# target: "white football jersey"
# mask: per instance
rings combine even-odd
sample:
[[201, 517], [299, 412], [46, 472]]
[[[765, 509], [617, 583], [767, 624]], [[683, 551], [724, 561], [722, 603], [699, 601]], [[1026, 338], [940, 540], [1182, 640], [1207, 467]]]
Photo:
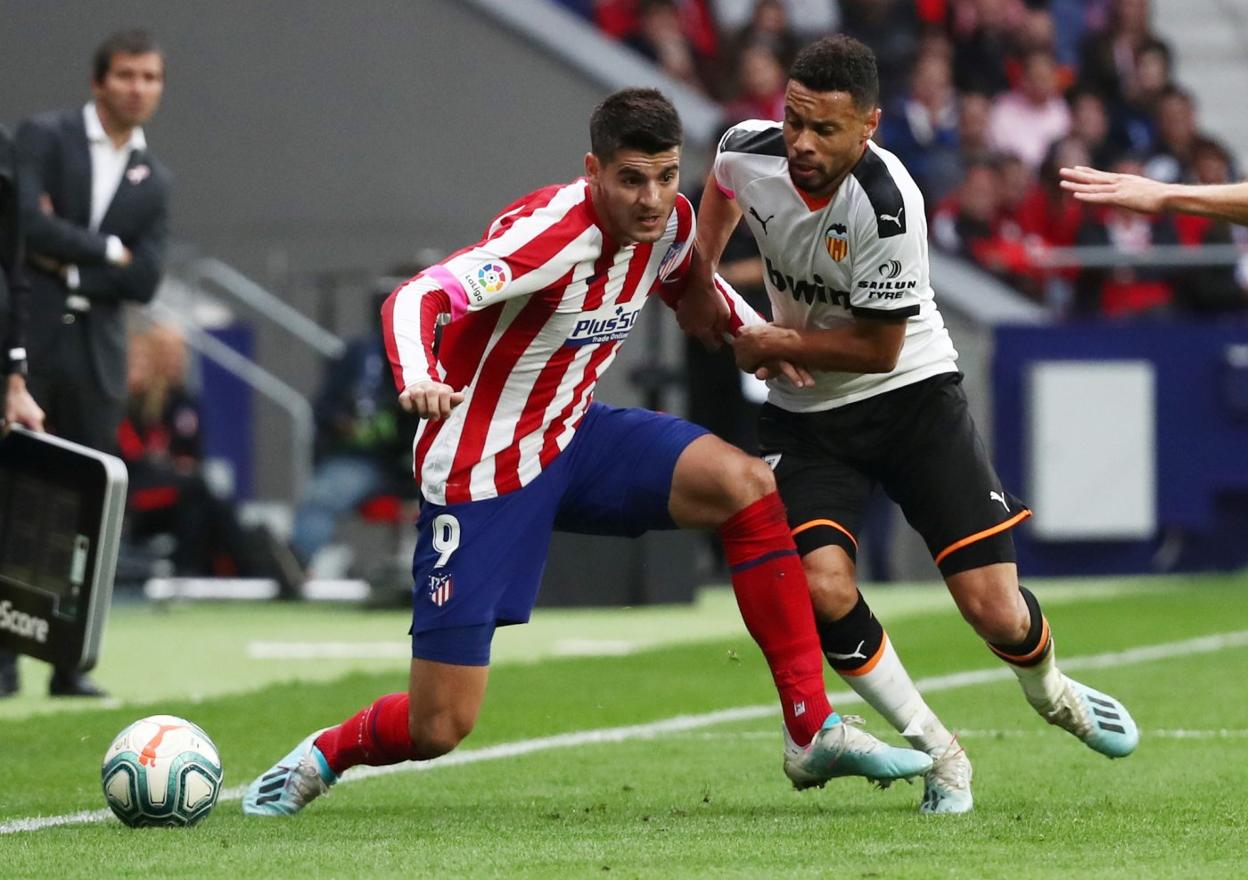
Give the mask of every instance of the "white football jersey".
[[922, 195], [904, 166], [893, 154], [869, 142], [863, 156], [830, 199], [816, 200], [795, 187], [789, 176], [781, 122], [750, 120], [734, 126], [722, 138], [714, 167], [715, 181], [724, 194], [739, 203], [764, 258], [765, 280], [777, 325], [799, 329], [829, 329], [850, 322], [857, 316], [888, 315], [908, 317], [904, 343], [895, 369], [889, 373], [815, 372], [815, 386], [798, 390], [782, 382], [769, 382], [769, 401], [785, 410], [801, 412], [826, 411], [956, 369], [957, 354], [937, 308], [929, 279], [926, 219]]

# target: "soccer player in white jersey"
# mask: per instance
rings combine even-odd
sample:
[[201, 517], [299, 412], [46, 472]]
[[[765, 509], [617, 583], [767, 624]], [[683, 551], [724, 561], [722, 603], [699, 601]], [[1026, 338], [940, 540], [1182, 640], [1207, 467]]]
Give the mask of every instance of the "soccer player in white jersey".
[[[651, 528], [714, 528], [720, 532], [742, 618], [765, 655], [780, 695], [788, 743], [783, 767], [797, 788], [821, 785], [834, 776], [860, 775], [883, 782], [928, 772], [933, 761], [922, 751], [887, 746], [833, 711], [827, 701], [819, 644], [805, 578], [769, 468], [686, 421], [643, 410], [613, 408], [592, 402], [592, 391], [651, 294], [678, 301], [693, 257], [694, 219], [691, 205], [677, 193], [682, 128], [673, 106], [656, 90], [616, 92], [593, 112], [586, 178], [526, 195], [499, 214], [483, 239], [398, 287], [382, 311], [384, 333], [402, 403], [423, 418], [414, 443], [414, 466], [423, 497], [414, 562], [412, 657], [408, 692], [385, 695], [342, 723], [311, 735], [249, 787], [243, 801], [248, 815], [291, 815], [327, 789], [347, 767], [430, 759], [452, 750], [472, 730], [485, 695], [491, 641], [496, 626], [527, 622], [533, 606], [552, 530], [635, 536]], [[448, 313], [451, 319], [435, 353], [435, 326]], [[730, 308], [748, 321], [745, 304], [734, 299]]]
[[739, 367], [768, 374], [767, 363], [782, 360], [808, 369], [814, 382], [797, 387], [773, 380], [759, 424], [760, 447], [774, 470], [809, 582], [824, 654], [839, 674], [917, 748], [934, 757], [920, 809], [925, 812], [964, 812], [972, 808], [971, 765], [955, 738], [924, 702], [855, 583], [856, 534], [867, 499], [879, 482], [925, 540], [963, 617], [1018, 676], [1028, 702], [1043, 716], [1109, 757], [1127, 756], [1138, 742], [1137, 728], [1121, 703], [1065, 677], [1056, 666], [1048, 624], [1034, 595], [1019, 584], [1010, 530], [1031, 512], [1001, 486], [969, 415], [954, 350], [929, 286], [924, 200], [898, 158], [870, 142], [878, 123], [878, 75], [872, 51], [853, 39], [836, 35], [803, 49], [790, 71], [783, 123], [750, 120], [734, 127], [723, 138], [699, 211], [698, 247], [707, 265], [696, 264], [687, 300], [699, 299], [704, 308], [682, 310], [682, 325], [708, 340], [717, 334], [711, 274], [730, 232], [743, 215], [760, 247], [775, 323], [744, 328], [732, 344]]

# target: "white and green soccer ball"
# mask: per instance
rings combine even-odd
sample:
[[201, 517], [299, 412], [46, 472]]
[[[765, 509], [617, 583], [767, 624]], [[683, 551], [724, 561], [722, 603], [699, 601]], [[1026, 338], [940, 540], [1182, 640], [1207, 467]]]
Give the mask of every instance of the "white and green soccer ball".
[[122, 822], [132, 827], [192, 825], [202, 820], [215, 805], [221, 788], [223, 772], [218, 750], [203, 730], [187, 720], [169, 715], [154, 715], [134, 722], [119, 733], [104, 756], [101, 774], [104, 795], [109, 806]]

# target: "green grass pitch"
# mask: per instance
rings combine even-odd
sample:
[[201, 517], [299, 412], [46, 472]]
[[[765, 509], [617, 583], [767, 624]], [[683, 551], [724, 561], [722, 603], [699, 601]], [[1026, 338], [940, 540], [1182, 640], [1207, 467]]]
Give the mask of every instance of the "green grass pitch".
[[[107, 743], [126, 723], [155, 711], [182, 715], [205, 727], [221, 749], [228, 790], [244, 785], [312, 729], [334, 722], [405, 682], [405, 615], [307, 607], [121, 607], [114, 612], [98, 677], [121, 703], [53, 702], [40, 695], [45, 671], [24, 662], [25, 693], [0, 704], [0, 832], [0, 878], [41, 878], [529, 877], [902, 878], [1244, 878], [1248, 867], [1248, 577], [1217, 577], [1033, 584], [1047, 610], [1061, 659], [1128, 652], [1071, 674], [1124, 700], [1142, 728], [1141, 749], [1127, 760], [1110, 762], [1034, 716], [1011, 680], [985, 676], [960, 684], [950, 674], [999, 667], [936, 588], [876, 588], [867, 592], [914, 676], [930, 680], [929, 702], [960, 735], [975, 765], [976, 810], [967, 817], [924, 817], [915, 812], [922, 787], [902, 784], [881, 792], [858, 780], [838, 780], [821, 791], [793, 792], [780, 771], [779, 714], [764, 663], [737, 620], [727, 591], [711, 591], [691, 609], [538, 613], [534, 625], [500, 633], [486, 710], [455, 762], [350, 780], [292, 820], [244, 820], [237, 799], [223, 800], [199, 828], [134, 831], [109, 820], [11, 832], [19, 821], [103, 808], [97, 770]], [[870, 729], [895, 743], [901, 740], [862, 705], [845, 700], [842, 710], [866, 714]], [[1217, 635], [1231, 639], [1151, 654], [1137, 649]], [[595, 742], [587, 731], [630, 728]], [[737, 720], [701, 716], [735, 708]]]

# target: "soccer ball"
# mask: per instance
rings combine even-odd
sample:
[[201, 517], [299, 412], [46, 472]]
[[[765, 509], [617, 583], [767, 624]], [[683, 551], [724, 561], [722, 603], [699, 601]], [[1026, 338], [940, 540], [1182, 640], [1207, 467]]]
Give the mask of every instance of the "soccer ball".
[[101, 775], [105, 799], [116, 816], [130, 827], [193, 825], [203, 819], [215, 805], [220, 791], [223, 772], [217, 748], [203, 730], [187, 720], [169, 715], [154, 715], [134, 722], [119, 733], [104, 756]]

